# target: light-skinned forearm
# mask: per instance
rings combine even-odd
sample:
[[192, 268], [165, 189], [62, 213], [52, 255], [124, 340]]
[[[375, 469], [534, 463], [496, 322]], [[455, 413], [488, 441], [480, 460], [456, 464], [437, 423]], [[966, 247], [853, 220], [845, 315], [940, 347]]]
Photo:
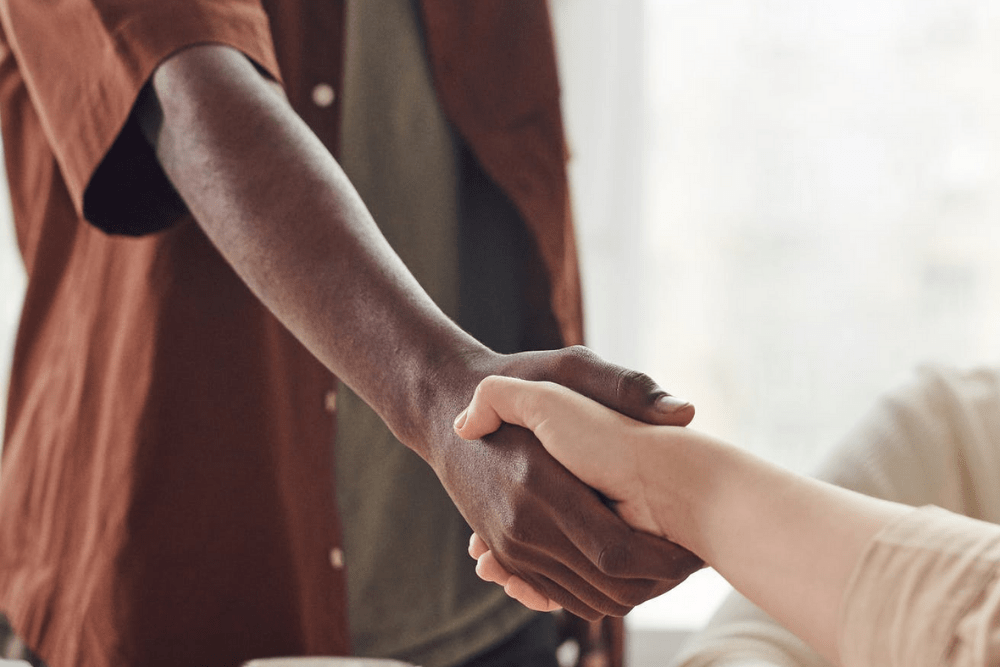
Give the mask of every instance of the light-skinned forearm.
[[[617, 511], [633, 528], [662, 536], [691, 550], [725, 577], [732, 585], [833, 662], [839, 662], [837, 642], [840, 606], [853, 572], [867, 545], [879, 530], [908, 513], [913, 508], [868, 497], [784, 470], [730, 444], [691, 429], [643, 424], [614, 413], [587, 398], [551, 383], [492, 377], [479, 384], [472, 401], [455, 422], [455, 431], [467, 439], [479, 438], [506, 423], [524, 426], [536, 434], [547, 450], [571, 472], [616, 503]], [[504, 586], [508, 593], [535, 609], [551, 609], [553, 601], [493, 558], [489, 544], [475, 535], [469, 547], [481, 577]]]
[[837, 640], [839, 605], [851, 574], [866, 545], [879, 530], [911, 509], [905, 506], [864, 496], [788, 471], [714, 438], [670, 437], [670, 427], [642, 427], [651, 442], [643, 451], [649, 456], [642, 468], [658, 476], [645, 484], [654, 514], [669, 518], [669, 536], [698, 554], [741, 592], [831, 660], [838, 663]]

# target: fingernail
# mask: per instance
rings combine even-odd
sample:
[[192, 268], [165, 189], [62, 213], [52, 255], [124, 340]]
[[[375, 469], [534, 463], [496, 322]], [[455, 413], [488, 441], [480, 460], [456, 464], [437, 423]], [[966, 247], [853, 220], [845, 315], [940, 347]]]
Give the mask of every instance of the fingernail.
[[467, 414], [468, 408], [466, 408], [457, 416], [454, 422], [454, 428], [459, 431], [464, 425], [467, 419]]
[[659, 397], [655, 402], [655, 406], [658, 411], [665, 413], [674, 413], [690, 406], [690, 402], [677, 397], [665, 394]]

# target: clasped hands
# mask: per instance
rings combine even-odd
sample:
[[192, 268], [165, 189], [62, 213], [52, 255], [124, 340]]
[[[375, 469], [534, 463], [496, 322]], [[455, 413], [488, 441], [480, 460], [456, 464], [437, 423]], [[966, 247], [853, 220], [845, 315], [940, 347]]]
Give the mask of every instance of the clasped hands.
[[[850, 599], [854, 605], [875, 603], [848, 597], [855, 578], [878, 534], [915, 511], [912, 507], [867, 496], [791, 472], [734, 445], [692, 429], [641, 422], [557, 383], [493, 376], [481, 380], [468, 406], [457, 417], [452, 428], [472, 449], [510, 428], [528, 429], [567, 473], [610, 500], [623, 523], [649, 541], [631, 543], [675, 557], [686, 549], [704, 559], [745, 596], [836, 665], [842, 663], [842, 608]], [[564, 592], [511, 558], [504, 546], [475, 526], [469, 553], [476, 559], [479, 577], [502, 585], [508, 594], [532, 609], [544, 611], [566, 606]], [[583, 509], [564, 505], [551, 525], [577, 525]], [[613, 535], [601, 535], [606, 548], [614, 548]], [[644, 563], [655, 563], [655, 554], [643, 552]], [[545, 549], [544, 534], [533, 543]], [[561, 561], [563, 553], [553, 551], [555, 561]], [[890, 559], [883, 552], [873, 560]]]
[[[550, 454], [573, 474], [608, 500], [620, 517], [635, 530], [669, 539], [678, 539], [656, 520], [662, 515], [651, 505], [655, 503], [645, 483], [642, 432], [649, 426], [605, 407], [560, 385], [549, 382], [534, 382], [499, 376], [489, 376], [480, 383], [469, 406], [459, 414], [454, 423], [455, 433], [467, 440], [480, 439], [507, 424], [523, 427], [531, 430]], [[469, 546], [469, 555], [477, 560], [476, 571], [482, 579], [501, 585], [509, 596], [535, 611], [555, 611], [562, 606], [542, 591], [506, 569], [483, 538], [473, 532]]]
[[[667, 394], [644, 375], [605, 362], [585, 348], [578, 347], [552, 352], [526, 353], [508, 356], [503, 368], [487, 369], [468, 410], [462, 412], [451, 441], [441, 432], [436, 440], [445, 445], [428, 460], [475, 533], [473, 555], [480, 558], [479, 573], [486, 578], [505, 584], [508, 592], [531, 608], [548, 610], [560, 607], [591, 621], [605, 615], [623, 616], [636, 605], [671, 589], [704, 564], [696, 555], [664, 538], [650, 523], [650, 519], [634, 513], [640, 505], [622, 496], [618, 478], [603, 478], [597, 473], [613, 475], [617, 472], [607, 462], [622, 455], [616, 448], [575, 453], [571, 460], [564, 460], [562, 443], [581, 442], [588, 429], [605, 427], [604, 421], [684, 426], [693, 419], [694, 407]], [[600, 409], [594, 418], [565, 409], [558, 421], [540, 415], [537, 390], [562, 392]], [[597, 447], [598, 439], [590, 439], [585, 447]], [[453, 415], [466, 405], [455, 404]]]

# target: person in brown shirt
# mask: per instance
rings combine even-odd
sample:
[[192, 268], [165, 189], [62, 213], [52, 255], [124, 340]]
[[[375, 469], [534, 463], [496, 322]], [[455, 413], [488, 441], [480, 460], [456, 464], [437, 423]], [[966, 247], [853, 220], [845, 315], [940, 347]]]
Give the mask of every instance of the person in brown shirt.
[[[659, 423], [688, 423], [693, 411], [642, 376], [603, 362], [581, 348], [548, 353], [498, 354], [463, 332], [430, 300], [388, 245], [332, 155], [338, 148], [338, 107], [317, 84], [339, 89], [342, 3], [225, 1], [3, 0], [0, 4], [0, 116], [17, 238], [29, 279], [10, 381], [0, 489], [0, 605], [24, 640], [50, 665], [233, 665], [254, 657], [349, 653], [344, 572], [336, 566], [341, 532], [330, 483], [333, 373], [374, 409], [401, 441], [430, 465], [463, 516], [512, 570], [585, 619], [620, 614], [677, 583], [699, 565], [692, 554], [630, 529], [521, 430], [511, 429], [470, 446], [453, 435], [449, 423], [487, 373], [560, 381], [636, 418]], [[580, 308], [550, 27], [543, 1], [465, 3], [423, 0], [420, 10], [433, 79], [442, 108], [485, 176], [498, 185], [525, 221], [536, 262], [527, 266], [525, 326], [547, 345], [581, 341]]]

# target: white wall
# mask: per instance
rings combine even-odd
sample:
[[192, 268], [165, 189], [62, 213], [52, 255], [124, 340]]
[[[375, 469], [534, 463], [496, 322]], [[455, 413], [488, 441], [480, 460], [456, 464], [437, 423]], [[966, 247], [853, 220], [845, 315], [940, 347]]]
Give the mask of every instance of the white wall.
[[[563, 77], [591, 345], [602, 355], [643, 370], [698, 406], [695, 427], [717, 433], [795, 469], [807, 470], [874, 398], [924, 362], [967, 364], [997, 360], [1000, 342], [1000, 5], [989, 0], [725, 0], [553, 0]], [[716, 602], [715, 584], [699, 584], [636, 610], [633, 624], [697, 625]]]

